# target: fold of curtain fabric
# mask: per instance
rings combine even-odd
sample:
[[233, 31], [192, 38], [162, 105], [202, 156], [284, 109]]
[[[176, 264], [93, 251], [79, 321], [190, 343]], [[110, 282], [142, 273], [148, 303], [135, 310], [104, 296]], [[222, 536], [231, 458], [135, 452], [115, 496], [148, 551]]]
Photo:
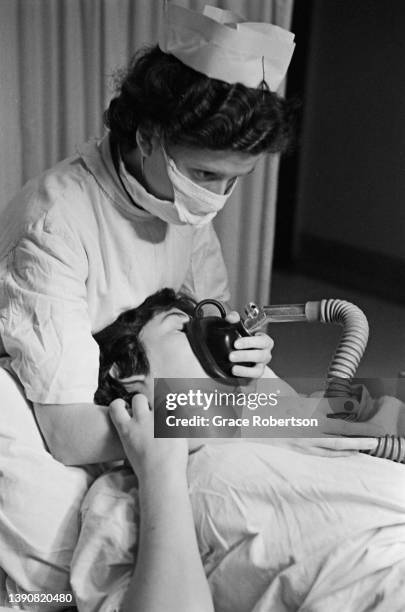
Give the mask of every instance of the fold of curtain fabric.
[[[137, 48], [156, 41], [163, 0], [0, 0], [0, 207], [4, 205], [26, 181], [75, 151], [76, 146], [90, 137], [103, 135], [102, 115], [113, 93], [113, 76], [117, 69], [124, 66]], [[274, 230], [278, 159], [273, 157], [262, 162], [253, 175], [245, 179], [215, 223], [222, 244], [230, 278], [233, 305], [239, 309], [248, 299], [266, 303], [269, 297]], [[251, 21], [269, 21], [286, 28], [290, 27], [293, 0], [206, 0], [209, 4], [237, 11]], [[206, 2], [200, 0], [174, 0], [178, 4], [200, 11]]]

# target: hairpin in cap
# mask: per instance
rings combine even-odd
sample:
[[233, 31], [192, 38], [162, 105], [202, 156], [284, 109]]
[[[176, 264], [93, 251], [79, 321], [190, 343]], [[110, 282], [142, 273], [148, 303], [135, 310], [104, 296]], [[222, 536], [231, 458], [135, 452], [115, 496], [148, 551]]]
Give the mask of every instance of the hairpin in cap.
[[159, 45], [162, 51], [173, 55], [188, 66], [210, 77], [230, 83], [241, 83], [248, 87], [255, 88], [261, 87], [264, 80], [270, 91], [276, 91], [285, 77], [295, 46], [293, 33], [274, 25], [266, 23], [247, 22], [241, 17], [230, 11], [210, 6], [206, 6], [202, 14], [165, 1], [165, 5], [163, 26], [159, 40]]

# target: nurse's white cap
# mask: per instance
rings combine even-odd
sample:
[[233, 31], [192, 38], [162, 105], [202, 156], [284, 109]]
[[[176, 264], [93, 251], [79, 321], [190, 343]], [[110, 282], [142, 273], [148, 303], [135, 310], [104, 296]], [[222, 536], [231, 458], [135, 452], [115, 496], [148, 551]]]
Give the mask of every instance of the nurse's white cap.
[[159, 40], [159, 46], [162, 51], [173, 55], [186, 65], [210, 77], [232, 84], [237, 82], [252, 88], [258, 88], [265, 81], [271, 91], [276, 91], [285, 77], [295, 46], [293, 33], [272, 24], [264, 23], [247, 22], [241, 17], [230, 11], [210, 6], [205, 7], [203, 14], [166, 2], [164, 12], [164, 21]]

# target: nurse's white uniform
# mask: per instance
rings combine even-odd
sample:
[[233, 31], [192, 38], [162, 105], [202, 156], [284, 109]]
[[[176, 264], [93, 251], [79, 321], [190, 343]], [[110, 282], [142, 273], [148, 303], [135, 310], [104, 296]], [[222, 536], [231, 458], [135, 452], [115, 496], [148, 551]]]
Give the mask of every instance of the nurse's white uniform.
[[22, 383], [28, 399], [41, 403], [71, 403], [92, 402], [97, 387], [99, 360], [98, 347], [91, 335], [114, 321], [122, 311], [138, 305], [149, 295], [164, 287], [191, 292], [197, 299], [212, 297], [222, 300], [229, 300], [227, 276], [219, 243], [212, 225], [194, 226], [168, 224], [135, 205], [123, 188], [112, 162], [108, 137], [101, 141], [88, 143], [75, 156], [60, 163], [40, 177], [29, 182], [0, 216], [0, 335], [11, 360], [11, 367]]

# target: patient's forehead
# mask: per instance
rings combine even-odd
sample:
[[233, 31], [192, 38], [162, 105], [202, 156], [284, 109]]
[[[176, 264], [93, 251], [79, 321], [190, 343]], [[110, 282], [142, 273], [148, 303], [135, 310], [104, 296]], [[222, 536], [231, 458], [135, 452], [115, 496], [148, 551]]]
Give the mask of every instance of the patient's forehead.
[[163, 311], [156, 312], [144, 325], [140, 333], [140, 338], [147, 336], [154, 335], [158, 335], [165, 332], [169, 333], [177, 330], [183, 326], [186, 321], [191, 317], [177, 306], [173, 306]]
[[190, 314], [185, 311], [185, 310], [178, 306], [173, 306], [163, 311], [161, 311], [155, 314], [153, 318], [159, 318], [161, 322], [173, 316], [177, 316], [190, 317]]

